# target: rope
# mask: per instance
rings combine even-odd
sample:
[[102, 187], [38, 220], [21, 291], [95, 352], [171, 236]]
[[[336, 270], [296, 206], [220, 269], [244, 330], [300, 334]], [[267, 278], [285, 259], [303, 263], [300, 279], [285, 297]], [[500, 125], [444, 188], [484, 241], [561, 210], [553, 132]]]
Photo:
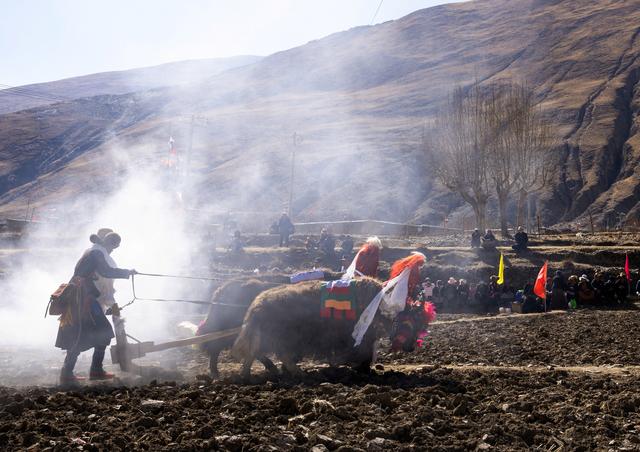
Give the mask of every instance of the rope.
[[224, 280], [220, 278], [204, 278], [187, 276], [141, 273], [132, 274], [131, 276], [132, 291], [133, 297], [131, 301], [119, 308], [121, 310], [131, 305], [136, 301], [167, 302], [186, 303], [211, 306], [213, 305], [246, 309], [247, 306], [242, 305], [238, 305], [200, 300], [178, 299], [148, 298], [137, 297], [135, 286], [135, 275], [158, 277], [206, 280]]
[[139, 272], [135, 275], [142, 276], [159, 277], [170, 278], [187, 279], [196, 280], [217, 281], [221, 281], [225, 279], [218, 277], [197, 277], [193, 276], [175, 275], [162, 274], [148, 273], [143, 273]]

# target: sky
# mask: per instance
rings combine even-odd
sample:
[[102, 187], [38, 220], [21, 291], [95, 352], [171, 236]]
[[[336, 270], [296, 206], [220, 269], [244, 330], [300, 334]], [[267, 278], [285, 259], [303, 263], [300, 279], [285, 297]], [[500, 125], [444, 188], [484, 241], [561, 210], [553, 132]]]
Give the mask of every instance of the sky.
[[377, 15], [373, 18], [381, 0], [0, 0], [1, 11], [0, 18], [0, 84], [16, 86], [105, 71], [129, 69], [188, 59], [223, 57], [238, 55], [265, 55], [297, 46], [332, 33], [363, 25], [397, 19], [413, 11], [453, 1], [449, 0], [383, 0]]

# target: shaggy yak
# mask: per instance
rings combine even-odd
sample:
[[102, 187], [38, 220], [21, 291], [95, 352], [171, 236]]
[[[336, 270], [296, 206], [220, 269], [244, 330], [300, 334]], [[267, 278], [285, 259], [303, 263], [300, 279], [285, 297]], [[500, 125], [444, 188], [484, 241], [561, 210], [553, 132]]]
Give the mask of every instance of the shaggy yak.
[[246, 314], [242, 329], [232, 349], [232, 355], [243, 362], [242, 376], [249, 377], [252, 363], [256, 359], [264, 362], [267, 354], [274, 353], [282, 362], [284, 369], [294, 376], [302, 373], [295, 363], [306, 356], [328, 361], [332, 364], [349, 364], [358, 370], [369, 371], [373, 359], [375, 343], [381, 332], [390, 330], [391, 324], [378, 311], [360, 346], [354, 347], [352, 332], [360, 314], [383, 287], [379, 282], [371, 278], [355, 279], [355, 315], [339, 318], [321, 316], [322, 303], [321, 298], [322, 281], [312, 281], [270, 289], [262, 293], [254, 300]]
[[[277, 286], [290, 283], [289, 277], [282, 275], [271, 275], [267, 276], [232, 280], [220, 286], [213, 294], [211, 300], [212, 304], [206, 318], [197, 328], [196, 334], [200, 335], [240, 327], [247, 310], [253, 301], [260, 293]], [[227, 337], [202, 344], [200, 348], [209, 354], [209, 363], [210, 373], [213, 378], [219, 378], [218, 363], [219, 354], [224, 350], [231, 348], [238, 335]], [[267, 369], [275, 371], [273, 363], [267, 357], [260, 359]], [[325, 271], [325, 279], [337, 279], [341, 275]]]

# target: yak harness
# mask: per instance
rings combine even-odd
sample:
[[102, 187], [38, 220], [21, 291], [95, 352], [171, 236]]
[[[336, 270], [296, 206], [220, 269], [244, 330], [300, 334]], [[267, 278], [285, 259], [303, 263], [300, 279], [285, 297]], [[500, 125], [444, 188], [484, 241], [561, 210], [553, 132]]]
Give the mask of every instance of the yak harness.
[[359, 346], [362, 341], [378, 310], [380, 307], [382, 314], [391, 319], [395, 318], [405, 307], [408, 290], [408, 286], [411, 269], [406, 267], [398, 276], [388, 281], [383, 288], [369, 304], [362, 313], [355, 326], [352, 335], [355, 342], [354, 346]]

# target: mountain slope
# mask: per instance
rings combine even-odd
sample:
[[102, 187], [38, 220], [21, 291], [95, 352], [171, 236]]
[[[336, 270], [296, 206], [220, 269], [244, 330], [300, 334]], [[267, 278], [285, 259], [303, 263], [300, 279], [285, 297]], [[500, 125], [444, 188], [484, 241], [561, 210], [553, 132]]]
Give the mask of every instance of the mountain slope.
[[[190, 205], [233, 210], [279, 210], [288, 202], [293, 134], [300, 136], [295, 149], [294, 212], [297, 219], [322, 220], [351, 217], [440, 222], [445, 214], [466, 215], [460, 201], [426, 177], [420, 150], [423, 126], [454, 86], [467, 84], [477, 79], [487, 84], [513, 78], [526, 81], [537, 89], [542, 108], [553, 120], [564, 145], [555, 151], [559, 173], [539, 197], [542, 219], [545, 224], [583, 220], [591, 207], [597, 221], [610, 222], [621, 213], [634, 218], [640, 208], [640, 187], [636, 163], [640, 156], [637, 115], [640, 99], [638, 84], [640, 45], [640, 0], [569, 1], [513, 0], [489, 0], [445, 5], [418, 11], [396, 21], [345, 31], [219, 74], [201, 83], [139, 94], [93, 99], [94, 107], [110, 112], [104, 122], [84, 120], [89, 104], [72, 102], [46, 120], [43, 111], [22, 112], [0, 118], [0, 156], [9, 163], [0, 164], [0, 197], [5, 212], [21, 210], [34, 187], [64, 186], [36, 198], [45, 205], [79, 192], [60, 181], [94, 181], [97, 168], [151, 165], [165, 154], [168, 135], [173, 135], [180, 150], [185, 151], [192, 136], [191, 172], [186, 189]], [[64, 148], [66, 157], [37, 169], [50, 143]], [[189, 123], [192, 113], [208, 119]], [[26, 132], [18, 137], [9, 137], [16, 128]], [[27, 174], [18, 184], [15, 177], [16, 173]]]
[[229, 69], [254, 63], [262, 57], [254, 56], [238, 56], [236, 57], [181, 61], [154, 66], [121, 71], [106, 72], [64, 79], [52, 82], [34, 84], [0, 90], [0, 114], [12, 112], [51, 104], [57, 101], [66, 101], [92, 96], [130, 93], [155, 88], [200, 82], [207, 78]]

